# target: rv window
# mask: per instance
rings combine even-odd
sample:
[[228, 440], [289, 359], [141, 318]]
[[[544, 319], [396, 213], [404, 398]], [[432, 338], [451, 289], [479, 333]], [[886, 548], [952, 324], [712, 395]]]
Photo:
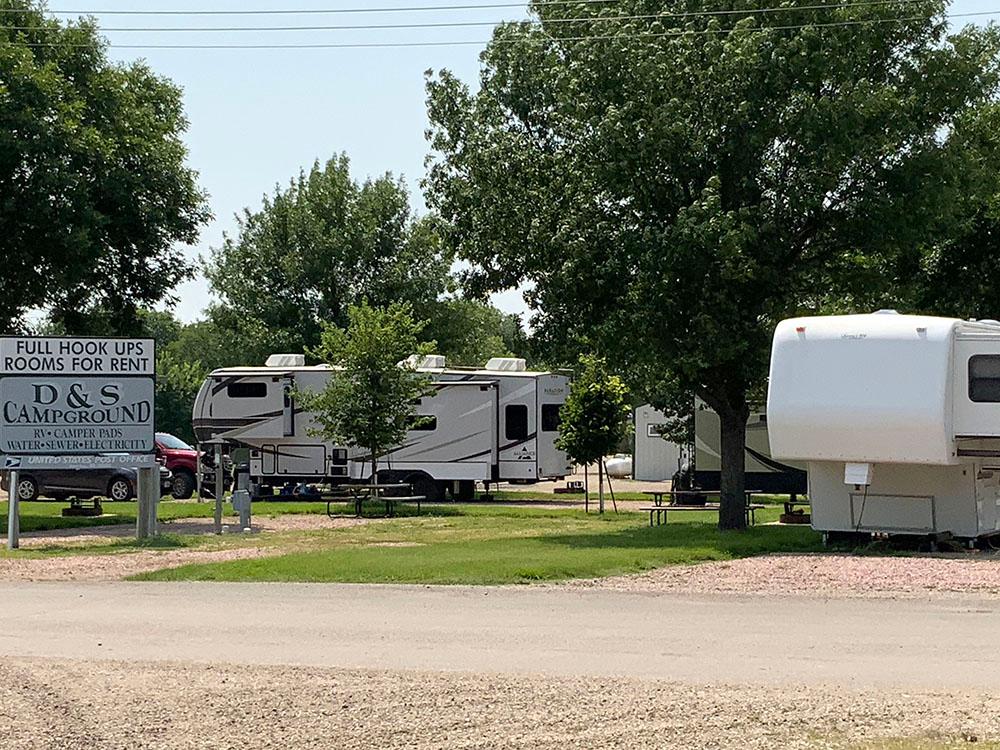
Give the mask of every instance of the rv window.
[[996, 403], [1000, 401], [1000, 355], [974, 355], [969, 360], [969, 397], [971, 401], [976, 402]]
[[506, 423], [505, 434], [507, 440], [524, 440], [528, 438], [528, 409], [526, 405], [507, 405], [505, 412], [505, 419]]
[[647, 437], [652, 438], [658, 438], [662, 437], [662, 431], [665, 425], [659, 424], [649, 424], [647, 427]]
[[267, 384], [263, 382], [238, 382], [227, 385], [227, 395], [231, 398], [265, 398], [267, 395]]
[[560, 404], [543, 404], [541, 416], [541, 428], [543, 432], [558, 432], [560, 425]]
[[437, 418], [433, 416], [421, 415], [414, 415], [411, 419], [409, 429], [412, 431], [433, 431], [437, 429]]

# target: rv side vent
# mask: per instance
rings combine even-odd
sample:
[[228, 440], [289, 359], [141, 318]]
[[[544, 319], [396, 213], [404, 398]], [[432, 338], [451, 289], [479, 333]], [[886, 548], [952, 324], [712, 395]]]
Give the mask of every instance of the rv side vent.
[[487, 363], [485, 369], [493, 371], [508, 371], [522, 372], [526, 371], [526, 360], [519, 358], [492, 358]]
[[305, 367], [305, 356], [302, 354], [273, 354], [267, 358], [265, 365], [267, 367], [279, 368], [296, 367]]
[[414, 354], [409, 356], [403, 363], [412, 368], [417, 369], [444, 369], [446, 365], [446, 358], [442, 355], [418, 355]]

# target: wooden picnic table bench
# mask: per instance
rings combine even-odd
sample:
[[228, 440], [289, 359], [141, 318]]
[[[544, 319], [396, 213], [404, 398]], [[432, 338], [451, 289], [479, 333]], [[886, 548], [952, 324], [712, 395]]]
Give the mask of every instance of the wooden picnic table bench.
[[421, 511], [421, 503], [427, 498], [422, 495], [411, 495], [407, 496], [383, 496], [382, 499], [386, 502], [387, 516], [392, 517], [395, 515], [395, 508], [398, 503], [415, 502], [417, 507], [418, 515]]
[[[390, 517], [394, 515], [396, 506], [399, 502], [416, 502], [418, 513], [421, 513], [421, 504], [427, 497], [412, 494], [412, 486], [408, 483], [384, 483], [380, 484], [361, 484], [341, 485], [334, 491], [324, 496], [327, 501], [327, 516], [335, 517], [331, 506], [335, 503], [353, 500], [356, 517], [361, 517], [363, 503], [367, 500], [379, 500], [384, 502], [386, 507], [386, 516]], [[395, 491], [411, 492], [411, 494], [398, 495], [390, 494]]]
[[[644, 494], [652, 495], [654, 499], [654, 505], [639, 509], [649, 513], [651, 527], [663, 523], [667, 523], [669, 512], [684, 512], [703, 511], [718, 512], [721, 507], [721, 503], [706, 503], [702, 505], [685, 505], [677, 503], [677, 497], [717, 495], [721, 497], [721, 491], [715, 490], [660, 490], [655, 491], [645, 491]], [[758, 490], [748, 490], [744, 492], [746, 497], [745, 508], [746, 517], [748, 525], [756, 525], [756, 511], [767, 507], [762, 504], [756, 504], [752, 502], [753, 496], [763, 494]], [[663, 504], [663, 496], [670, 496], [671, 500], [668, 504]]]

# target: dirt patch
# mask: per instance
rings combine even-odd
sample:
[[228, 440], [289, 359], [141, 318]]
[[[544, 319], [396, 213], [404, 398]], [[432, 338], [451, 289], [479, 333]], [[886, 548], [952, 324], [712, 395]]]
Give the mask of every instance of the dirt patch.
[[974, 740], [980, 746], [998, 739], [999, 697], [972, 693], [879, 691], [793, 686], [697, 685], [618, 678], [561, 678], [534, 676], [176, 663], [135, 663], [7, 658], [0, 668], [0, 718], [7, 730], [3, 746], [31, 750], [77, 747], [102, 749], [187, 748], [318, 748], [454, 749], [679, 748], [698, 750], [783, 748], [797, 750], [886, 747], [886, 741], [897, 738], [934, 738], [933, 744], [901, 744], [897, 747], [957, 747]]
[[222, 550], [180, 550], [158, 551], [144, 550], [128, 554], [76, 555], [36, 559], [22, 558], [10, 558], [0, 559], [0, 581], [97, 581], [120, 580], [133, 575], [190, 564], [198, 564], [250, 559], [281, 554], [283, 550], [273, 547], [242, 547]]
[[[123, 550], [116, 554], [78, 554], [40, 558], [12, 557], [0, 559], [0, 580], [39, 581], [95, 581], [118, 580], [143, 573], [186, 565], [253, 559], [284, 554], [290, 550], [276, 545], [257, 545], [253, 543], [254, 535], [239, 536], [247, 545], [220, 549], [191, 548], [164, 550]], [[78, 528], [71, 533], [64, 530], [35, 532], [22, 536], [22, 548], [27, 549], [43, 549], [58, 546], [71, 548], [98, 543], [103, 540], [109, 545], [134, 535], [134, 527], [130, 525]], [[264, 533], [345, 528], [378, 521], [375, 519], [337, 518], [315, 515], [288, 515], [271, 518], [254, 518], [253, 530]], [[161, 533], [183, 535], [214, 535], [213, 519], [185, 519], [161, 524]], [[238, 529], [236, 518], [225, 519], [232, 530]]]
[[1000, 597], [1000, 557], [992, 555], [971, 559], [967, 557], [937, 557], [863, 556], [819, 554], [765, 556], [732, 561], [706, 563], [690, 566], [670, 566], [640, 574], [569, 582], [563, 585], [568, 586], [654, 593], [669, 593], [769, 595], [794, 595], [822, 597], [893, 598], [918, 598], [948, 596]]
[[[50, 546], [68, 546], [92, 543], [105, 538], [109, 543], [134, 536], [136, 527], [132, 524], [116, 524], [118, 525], [85, 527], [70, 530], [64, 529], [30, 532], [21, 535], [21, 548], [40, 548]], [[291, 514], [272, 517], [254, 516], [252, 523], [253, 532], [271, 532], [304, 531], [345, 528], [381, 520], [364, 518], [330, 518], [324, 515], [312, 514]], [[214, 534], [214, 518], [196, 518], [160, 522], [161, 534], [180, 535]], [[238, 517], [224, 517], [223, 522], [226, 533], [239, 533]]]

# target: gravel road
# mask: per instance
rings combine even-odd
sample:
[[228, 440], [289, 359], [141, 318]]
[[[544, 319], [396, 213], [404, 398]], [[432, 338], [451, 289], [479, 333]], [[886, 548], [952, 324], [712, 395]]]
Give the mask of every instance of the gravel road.
[[569, 589], [252, 584], [0, 583], [0, 747], [27, 750], [166, 748], [262, 749], [267, 748], [463, 748], [703, 748], [876, 750], [893, 738], [933, 738], [919, 750], [982, 746], [1000, 739], [1000, 656], [993, 647], [1000, 604], [994, 600], [912, 601], [676, 595]]
[[995, 649], [1000, 603], [994, 600], [914, 601], [663, 595], [525, 587], [454, 587], [312, 584], [136, 583], [0, 583], [0, 656], [86, 659], [127, 658], [138, 661], [173, 660], [346, 668], [472, 672], [541, 673], [563, 677], [631, 677], [692, 683], [784, 685], [788, 683], [937, 690], [1000, 690], [1000, 652]]
[[990, 741], [1000, 737], [995, 717], [1000, 711], [1000, 697], [972, 693], [857, 691], [815, 686], [775, 688], [742, 685], [690, 684], [620, 678], [567, 677], [209, 664], [17, 659], [0, 664], [0, 722], [5, 727], [0, 746], [25, 750], [168, 748], [177, 749], [337, 748], [344, 750], [413, 748], [522, 749], [607, 748], [763, 749], [874, 748], [885, 738], [935, 737], [939, 747], [977, 747], [966, 740]]

